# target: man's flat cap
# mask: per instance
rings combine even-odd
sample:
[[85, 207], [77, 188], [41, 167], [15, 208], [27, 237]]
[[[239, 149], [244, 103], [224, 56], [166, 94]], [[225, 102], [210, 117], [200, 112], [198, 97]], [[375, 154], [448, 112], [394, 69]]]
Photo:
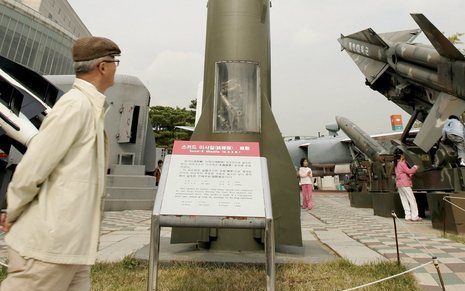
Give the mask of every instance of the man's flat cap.
[[107, 56], [114, 56], [122, 54], [119, 48], [112, 40], [102, 37], [83, 37], [76, 40], [72, 49], [73, 60], [76, 62], [92, 60]]

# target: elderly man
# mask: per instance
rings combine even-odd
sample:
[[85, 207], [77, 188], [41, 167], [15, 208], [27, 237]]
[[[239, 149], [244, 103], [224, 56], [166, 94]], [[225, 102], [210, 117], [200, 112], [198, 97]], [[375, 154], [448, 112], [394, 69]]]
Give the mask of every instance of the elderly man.
[[2, 213], [2, 230], [8, 232], [5, 238], [8, 248], [9, 265], [8, 276], [1, 285], [0, 291], [39, 290], [90, 290], [90, 266], [95, 263], [102, 215], [102, 202], [104, 195], [104, 177], [106, 170], [106, 138], [104, 134], [104, 117], [106, 106], [104, 92], [113, 85], [116, 68], [119, 61], [114, 57], [120, 55], [120, 50], [114, 42], [108, 39], [99, 37], [87, 37], [76, 40], [72, 50], [76, 79], [71, 90], [62, 96], [44, 120], [38, 134], [34, 138], [22, 160], [19, 164], [9, 186], [7, 195], [8, 207], [6, 215]]
[[464, 126], [457, 116], [451, 115], [446, 122], [443, 128], [442, 133], [442, 140], [448, 139], [452, 142], [457, 149], [457, 153], [460, 160], [460, 166], [463, 167], [465, 166], [465, 153], [464, 130], [465, 130]]

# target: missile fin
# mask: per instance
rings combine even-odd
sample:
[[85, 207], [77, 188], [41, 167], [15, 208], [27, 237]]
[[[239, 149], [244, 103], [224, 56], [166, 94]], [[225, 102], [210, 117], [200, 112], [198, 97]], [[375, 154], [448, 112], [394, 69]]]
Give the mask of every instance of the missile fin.
[[340, 39], [338, 40], [341, 44], [341, 51], [345, 50], [344, 49], [343, 45], [342, 44], [339, 40], [343, 39], [345, 37], [342, 33], [340, 36]]
[[366, 78], [371, 85], [388, 69], [388, 64], [359, 55], [348, 51], [347, 52], [359, 68]]
[[426, 17], [422, 14], [411, 14], [412, 17], [430, 41], [431, 43], [440, 55], [449, 59], [456, 60], [460, 60], [465, 61], [465, 56], [444, 36]]
[[357, 40], [386, 48], [390, 47], [389, 46], [373, 29], [369, 28], [368, 29], [346, 36], [347, 37]]
[[414, 139], [414, 143], [422, 149], [423, 151], [428, 152], [434, 144], [438, 141], [442, 134], [442, 129], [446, 121], [450, 115], [461, 115], [465, 110], [465, 101], [455, 96], [450, 95], [446, 93], [441, 93], [431, 109], [422, 125], [420, 130]]
[[421, 30], [419, 29], [412, 29], [414, 30], [409, 30], [399, 31], [384, 33], [379, 34], [379, 35], [384, 41], [390, 45], [392, 45], [398, 43], [410, 43], [420, 34]]

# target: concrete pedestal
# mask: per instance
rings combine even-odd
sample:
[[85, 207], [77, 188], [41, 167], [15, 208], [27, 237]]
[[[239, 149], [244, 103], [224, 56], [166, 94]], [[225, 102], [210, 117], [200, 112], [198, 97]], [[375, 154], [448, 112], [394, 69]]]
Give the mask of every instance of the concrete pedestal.
[[378, 216], [387, 217], [391, 217], [391, 211], [394, 210], [398, 218], [404, 218], [405, 214], [403, 209], [399, 195], [397, 192], [372, 192], [372, 199], [374, 214]]
[[350, 204], [351, 207], [360, 208], [372, 208], [373, 206], [372, 193], [370, 192], [348, 192], [349, 196]]
[[461, 199], [454, 199], [453, 196], [458, 197], [465, 198], [465, 192], [453, 193], [437, 192], [427, 193], [428, 204], [431, 213], [431, 217], [433, 228], [450, 232], [464, 234], [465, 232], [465, 212], [454, 206], [444, 201], [443, 198], [447, 196], [452, 196], [448, 199], [460, 207], [465, 209], [465, 200]]

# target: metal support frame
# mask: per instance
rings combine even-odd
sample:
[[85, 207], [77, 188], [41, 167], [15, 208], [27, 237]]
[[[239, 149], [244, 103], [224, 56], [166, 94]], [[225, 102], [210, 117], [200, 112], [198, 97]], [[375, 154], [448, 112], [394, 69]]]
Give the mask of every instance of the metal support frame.
[[406, 140], [409, 136], [409, 133], [415, 122], [418, 118], [419, 115], [421, 111], [417, 109], [415, 109], [404, 130], [402, 134], [400, 139], [402, 143], [402, 144], [406, 144]]
[[157, 290], [159, 263], [160, 241], [160, 231], [162, 227], [171, 227], [175, 226], [186, 227], [200, 227], [223, 228], [248, 229], [265, 229], [265, 242], [264, 247], [266, 258], [266, 273], [267, 291], [275, 291], [275, 244], [274, 225], [268, 176], [267, 164], [265, 158], [261, 158], [261, 164], [265, 213], [265, 217], [199, 216], [171, 215], [161, 215], [161, 209], [166, 181], [169, 167], [171, 160], [171, 156], [166, 156], [164, 164], [165, 171], [162, 172], [158, 191], [155, 199], [153, 212], [151, 222], [151, 229], [149, 253], [149, 269], [147, 291], [153, 291]]

